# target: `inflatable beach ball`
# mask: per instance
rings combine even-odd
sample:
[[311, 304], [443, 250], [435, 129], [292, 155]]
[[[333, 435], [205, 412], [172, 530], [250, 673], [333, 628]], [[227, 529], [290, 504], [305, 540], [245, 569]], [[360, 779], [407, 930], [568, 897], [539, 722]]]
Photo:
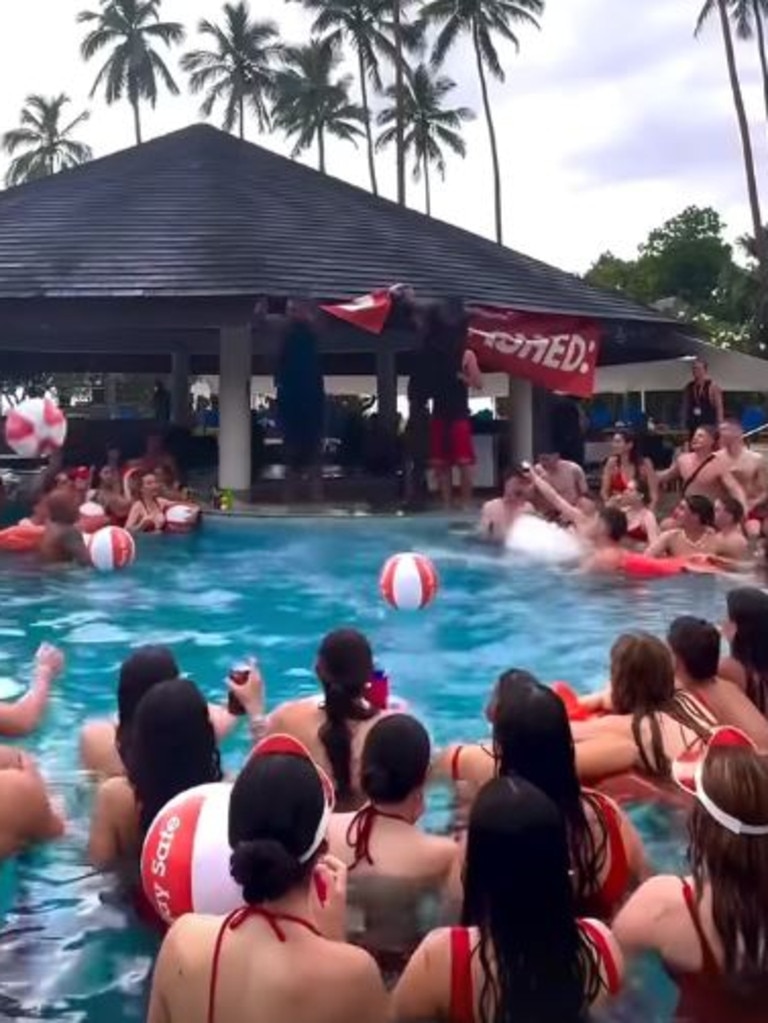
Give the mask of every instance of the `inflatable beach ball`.
[[49, 454], [63, 446], [67, 431], [67, 422], [65, 416], [55, 402], [49, 398], [32, 398], [24, 401], [8, 412], [5, 425], [5, 437], [10, 448], [18, 455], [24, 457], [37, 457]]
[[132, 564], [135, 558], [135, 544], [132, 535], [123, 528], [112, 526], [107, 526], [90, 535], [86, 540], [88, 550], [92, 564], [98, 570], [104, 572], [125, 568]]
[[426, 607], [435, 598], [438, 588], [438, 577], [435, 567], [429, 558], [417, 553], [401, 553], [390, 558], [383, 567], [380, 578], [380, 589], [383, 597], [391, 606], [400, 610], [417, 610]]
[[230, 875], [231, 851], [228, 842], [228, 819], [231, 784], [221, 782], [202, 785], [176, 796], [158, 814], [147, 832], [141, 855], [141, 877], [144, 893], [157, 914], [169, 924], [189, 912], [219, 915], [225, 915], [243, 905], [242, 891]]
[[165, 515], [166, 531], [173, 533], [186, 533], [196, 528], [199, 523], [200, 517], [200, 509], [191, 505], [178, 503], [169, 505], [165, 510]]
[[96, 502], [92, 501], [87, 501], [80, 506], [79, 511], [79, 525], [81, 530], [85, 533], [94, 533], [107, 525], [109, 520], [104, 508]]

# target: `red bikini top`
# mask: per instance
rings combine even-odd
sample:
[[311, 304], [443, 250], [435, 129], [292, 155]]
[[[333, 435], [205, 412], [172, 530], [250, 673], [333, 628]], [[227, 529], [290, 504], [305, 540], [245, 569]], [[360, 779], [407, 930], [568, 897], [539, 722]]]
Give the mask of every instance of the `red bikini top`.
[[354, 851], [354, 860], [347, 870], [352, 871], [363, 862], [375, 866], [370, 850], [370, 843], [376, 819], [383, 818], [411, 823], [400, 815], [387, 813], [368, 803], [354, 815], [347, 831], [346, 842]]

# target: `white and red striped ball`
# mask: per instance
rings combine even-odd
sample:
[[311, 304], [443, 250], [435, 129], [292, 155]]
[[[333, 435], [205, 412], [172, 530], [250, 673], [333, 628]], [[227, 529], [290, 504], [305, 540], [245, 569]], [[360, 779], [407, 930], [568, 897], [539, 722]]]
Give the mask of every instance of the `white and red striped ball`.
[[380, 575], [380, 589], [384, 598], [391, 606], [400, 610], [419, 610], [430, 604], [437, 594], [439, 582], [435, 566], [429, 558], [417, 553], [403, 553], [392, 556], [385, 564]]
[[165, 527], [167, 532], [174, 533], [188, 533], [198, 526], [200, 519], [200, 509], [193, 505], [177, 503], [168, 506], [165, 510]]
[[92, 565], [99, 571], [106, 572], [125, 568], [132, 564], [135, 559], [135, 544], [133, 538], [129, 532], [121, 527], [107, 526], [87, 537], [87, 546]]
[[228, 819], [231, 783], [220, 782], [201, 785], [175, 797], [158, 813], [147, 833], [141, 854], [141, 877], [144, 893], [157, 914], [169, 924], [190, 912], [217, 915], [224, 915], [243, 905], [242, 891], [232, 878], [230, 872], [231, 851], [228, 842]]
[[102, 506], [96, 502], [92, 501], [86, 501], [79, 507], [79, 526], [82, 532], [90, 534], [95, 532], [106, 526], [109, 522], [109, 518]]
[[67, 428], [66, 418], [56, 403], [51, 398], [29, 398], [8, 412], [5, 424], [5, 437], [10, 448], [17, 454], [23, 457], [36, 457], [48, 455], [62, 447], [66, 438]]

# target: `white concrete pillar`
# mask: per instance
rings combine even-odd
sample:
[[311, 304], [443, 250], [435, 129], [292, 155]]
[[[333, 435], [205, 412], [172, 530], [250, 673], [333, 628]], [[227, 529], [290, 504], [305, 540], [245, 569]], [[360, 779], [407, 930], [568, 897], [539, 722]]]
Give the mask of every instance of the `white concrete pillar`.
[[241, 492], [249, 491], [251, 483], [251, 432], [250, 393], [252, 362], [252, 338], [250, 325], [222, 328], [220, 336], [219, 391], [219, 484], [221, 488]]
[[190, 398], [190, 364], [189, 353], [185, 351], [173, 351], [172, 356], [172, 369], [170, 383], [171, 407], [171, 422], [180, 426], [187, 426], [190, 421], [190, 412], [189, 408]]
[[528, 381], [523, 379], [510, 377], [509, 382], [509, 399], [510, 449], [513, 464], [518, 464], [522, 461], [533, 461], [534, 452], [533, 385]]

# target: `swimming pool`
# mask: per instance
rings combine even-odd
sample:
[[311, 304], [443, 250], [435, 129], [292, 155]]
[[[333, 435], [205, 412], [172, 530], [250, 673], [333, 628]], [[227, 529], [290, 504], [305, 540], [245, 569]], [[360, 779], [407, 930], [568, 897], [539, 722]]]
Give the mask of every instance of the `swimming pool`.
[[[266, 677], [269, 703], [314, 691], [313, 661], [318, 640], [330, 628], [351, 623], [367, 633], [396, 690], [425, 718], [436, 742], [484, 736], [483, 703], [493, 681], [504, 668], [525, 667], [547, 682], [563, 677], [582, 690], [604, 683], [609, 644], [622, 629], [642, 628], [661, 633], [674, 615], [685, 612], [717, 619], [723, 611], [724, 584], [710, 577], [678, 578], [650, 583], [591, 580], [510, 562], [505, 556], [470, 545], [445, 519], [346, 519], [338, 520], [223, 521], [189, 537], [142, 538], [136, 567], [114, 577], [40, 571], [9, 556], [0, 562], [0, 676], [26, 672], [35, 647], [45, 639], [62, 646], [68, 659], [66, 673], [56, 686], [43, 730], [28, 743], [66, 807], [70, 829], [64, 842], [24, 857], [0, 883], [13, 889], [0, 940], [0, 1017], [127, 1023], [145, 1018], [145, 981], [156, 945], [154, 939], [132, 925], [109, 879], [91, 876], [84, 859], [91, 788], [77, 770], [77, 733], [85, 717], [114, 713], [116, 671], [128, 648], [148, 641], [172, 645], [185, 671], [214, 699], [223, 693], [226, 670], [244, 655], [257, 654]], [[443, 582], [437, 602], [425, 612], [411, 616], [387, 609], [377, 594], [377, 575], [386, 556], [405, 549], [418, 549], [434, 558]], [[669, 842], [669, 823], [645, 811], [640, 823], [656, 863], [669, 866], [678, 861], [681, 846]], [[662, 1019], [661, 988], [653, 982], [653, 1005], [635, 989], [618, 1013], [623, 1018]], [[224, 745], [225, 766], [235, 768], [249, 744], [245, 727]], [[432, 821], [441, 820], [439, 800]]]

